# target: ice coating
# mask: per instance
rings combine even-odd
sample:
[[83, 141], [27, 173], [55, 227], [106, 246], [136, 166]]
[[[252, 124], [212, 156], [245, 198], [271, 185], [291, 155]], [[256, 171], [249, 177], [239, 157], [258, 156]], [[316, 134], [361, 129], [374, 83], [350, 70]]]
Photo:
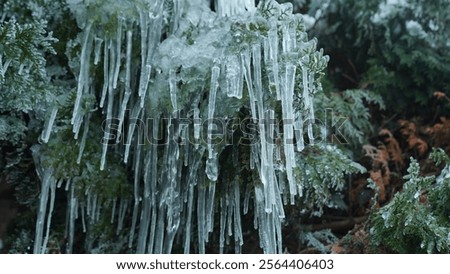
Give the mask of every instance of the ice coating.
[[[86, 141], [89, 137], [89, 124], [94, 115], [83, 108], [83, 100], [98, 87], [98, 103], [104, 117], [100, 163], [99, 168], [106, 171], [109, 167], [109, 155], [119, 155], [121, 163], [129, 167], [131, 176], [129, 197], [103, 200], [88, 188], [84, 196], [75, 195], [76, 183], [71, 181], [68, 191], [68, 243], [65, 251], [72, 252], [74, 229], [78, 221], [86, 232], [86, 246], [91, 247], [96, 240], [89, 237], [89, 231], [101, 218], [102, 214], [108, 214], [108, 222], [114, 224], [117, 236], [124, 234], [129, 248], [137, 253], [171, 253], [175, 243], [182, 243], [184, 253], [198, 252], [205, 253], [212, 238], [210, 234], [217, 230], [219, 251], [224, 253], [228, 245], [234, 245], [234, 251], [240, 253], [244, 243], [242, 218], [246, 214], [253, 216], [254, 225], [259, 231], [261, 247], [265, 253], [282, 253], [281, 225], [284, 219], [284, 205], [295, 201], [302, 194], [296, 178], [297, 158], [305, 147], [304, 132], [313, 140], [312, 123], [314, 116], [313, 96], [316, 91], [318, 66], [326, 64], [321, 56], [314, 58], [316, 43], [307, 40], [307, 36], [293, 27], [300, 23], [288, 5], [280, 5], [273, 1], [262, 1], [261, 5], [272, 5], [274, 14], [262, 16], [252, 0], [240, 1], [218, 1], [217, 14], [210, 11], [205, 1], [173, 0], [173, 10], [169, 14], [163, 0], [148, 2], [138, 0], [134, 6], [128, 1], [127, 8], [111, 17], [116, 29], [101, 32], [102, 22], [86, 19], [80, 41], [80, 64], [72, 120], [74, 136], [81, 134], [77, 162], [83, 166]], [[250, 143], [248, 166], [255, 182], [246, 185], [237, 172], [243, 164], [237, 142], [229, 149], [228, 139], [218, 136], [229, 129], [223, 130], [225, 124], [238, 116], [239, 110], [244, 112], [250, 129], [246, 133]], [[42, 182], [35, 245], [36, 253], [46, 252], [46, 241], [51, 221], [53, 181], [51, 169], [41, 168]], [[42, 135], [44, 141], [48, 142], [57, 111], [52, 112]], [[245, 37], [250, 24], [258, 24], [263, 20], [265, 26], [253, 36]], [[189, 28], [194, 22], [205, 28], [197, 33]], [[224, 163], [228, 159], [227, 149], [233, 151], [233, 161]], [[240, 38], [236, 39], [234, 28], [240, 28]], [[90, 72], [95, 69], [98, 74], [94, 82]], [[164, 11], [171, 16], [167, 25]], [[168, 37], [161, 36], [168, 29]], [[286, 18], [279, 21], [282, 12]], [[116, 7], [112, 3], [107, 10]], [[233, 128], [231, 135], [238, 131]]]

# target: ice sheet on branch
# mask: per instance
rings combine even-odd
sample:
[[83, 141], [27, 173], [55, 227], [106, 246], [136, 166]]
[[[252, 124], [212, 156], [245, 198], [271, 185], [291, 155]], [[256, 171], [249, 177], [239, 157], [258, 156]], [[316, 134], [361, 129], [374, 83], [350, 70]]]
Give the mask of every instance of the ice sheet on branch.
[[[74, 0], [68, 1], [82, 31], [78, 41], [81, 46], [75, 103], [72, 118], [73, 130], [76, 136], [84, 122], [83, 133], [78, 160], [81, 166], [85, 160], [82, 156], [91, 117], [82, 104], [84, 97], [95, 92], [104, 118], [100, 165], [101, 169], [108, 169], [107, 154], [121, 154], [123, 163], [131, 166], [133, 171], [132, 198], [121, 198], [106, 202], [88, 191], [81, 201], [74, 198], [73, 185], [68, 189], [70, 238], [73, 234], [74, 217], [79, 210], [82, 216], [83, 227], [98, 222], [104, 212], [109, 212], [108, 218], [116, 225], [118, 235], [127, 227], [127, 244], [137, 253], [171, 253], [175, 244], [182, 244], [185, 253], [196, 252], [205, 253], [213, 231], [219, 230], [219, 248], [222, 253], [232, 238], [236, 253], [240, 252], [243, 241], [242, 215], [249, 212], [249, 206], [253, 200], [254, 225], [259, 231], [261, 246], [265, 253], [280, 253], [282, 249], [281, 226], [284, 219], [283, 203], [293, 202], [301, 196], [295, 170], [300, 151], [304, 149], [303, 126], [309, 126], [305, 131], [312, 141], [312, 122], [314, 118], [313, 96], [318, 90], [317, 79], [327, 62], [327, 57], [316, 50], [316, 43], [307, 39], [301, 16], [292, 14], [292, 4], [279, 4], [274, 1], [261, 1], [257, 8], [254, 1], [218, 1], [218, 13], [211, 12], [206, 1], [159, 0], [153, 1], [97, 1], [88, 8], [86, 3]], [[36, 252], [46, 251], [42, 238], [49, 190], [52, 183], [50, 171], [44, 170], [43, 191], [38, 219]], [[256, 178], [251, 184], [240, 179], [241, 162], [239, 144], [231, 137], [235, 134], [242, 134], [248, 137], [250, 148], [249, 165]], [[230, 129], [226, 123], [247, 113], [250, 131], [237, 127]], [[43, 133], [44, 140], [49, 138], [51, 122]], [[233, 149], [233, 156], [223, 152]]]

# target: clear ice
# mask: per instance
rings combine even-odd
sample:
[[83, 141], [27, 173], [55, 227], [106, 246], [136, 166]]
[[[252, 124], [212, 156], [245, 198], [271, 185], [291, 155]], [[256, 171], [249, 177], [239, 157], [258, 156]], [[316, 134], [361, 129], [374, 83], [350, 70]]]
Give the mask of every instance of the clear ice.
[[[296, 178], [297, 158], [305, 147], [304, 128], [310, 141], [314, 140], [312, 124], [314, 117], [313, 96], [317, 90], [316, 67], [327, 63], [327, 59], [316, 52], [316, 42], [307, 40], [306, 33], [297, 33], [295, 26], [301, 23], [292, 13], [292, 4], [279, 4], [274, 1], [260, 1], [260, 6], [272, 7], [272, 15], [261, 15], [253, 0], [217, 0], [216, 14], [209, 10], [208, 1], [166, 0], [147, 1], [137, 0], [126, 5], [134, 12], [127, 13], [113, 3], [100, 8], [115, 21], [115, 29], [103, 30], [103, 23], [94, 18], [81, 17], [85, 22], [79, 26], [84, 30], [80, 40], [81, 48], [75, 100], [71, 121], [75, 138], [82, 132], [77, 159], [79, 166], [84, 166], [86, 144], [93, 137], [89, 132], [93, 113], [83, 108], [83, 98], [98, 91], [99, 103], [105, 121], [101, 149], [100, 170], [108, 170], [108, 153], [120, 154], [122, 162], [131, 169], [130, 196], [103, 199], [90, 188], [85, 188], [85, 195], [75, 195], [77, 180], [67, 180], [67, 233], [66, 253], [73, 253], [74, 237], [78, 224], [86, 235], [86, 251], [94, 250], [96, 242], [91, 229], [106, 213], [118, 236], [125, 234], [127, 246], [136, 253], [172, 253], [175, 244], [181, 244], [184, 253], [206, 253], [214, 231], [218, 231], [219, 252], [228, 252], [227, 246], [233, 245], [236, 253], [241, 252], [244, 242], [242, 217], [251, 216], [260, 237], [260, 245], [265, 253], [282, 253], [282, 237], [281, 230], [284, 218], [284, 205], [294, 202], [301, 194], [302, 187]], [[50, 233], [56, 182], [64, 178], [56, 178], [53, 169], [42, 165], [37, 150], [33, 153], [41, 183], [34, 247], [34, 253], [46, 253]], [[215, 139], [223, 128], [223, 123], [235, 118], [241, 109], [248, 115], [250, 126], [247, 137], [253, 137], [247, 157], [254, 182], [245, 185], [238, 171], [242, 166], [239, 144], [233, 143], [230, 149], [233, 160], [226, 163], [228, 145]], [[56, 107], [50, 110], [41, 138], [45, 143], [49, 140], [58, 111]], [[258, 24], [258, 20], [265, 20], [266, 31], [254, 31], [256, 35], [245, 37], [249, 24]], [[232, 32], [236, 20], [245, 31]], [[191, 26], [203, 26], [207, 31], [194, 32]], [[189, 32], [196, 40], [191, 42], [185, 35]], [[0, 62], [3, 73], [9, 65]], [[235, 130], [225, 129], [232, 136]], [[97, 78], [89, 73], [96, 70]]]

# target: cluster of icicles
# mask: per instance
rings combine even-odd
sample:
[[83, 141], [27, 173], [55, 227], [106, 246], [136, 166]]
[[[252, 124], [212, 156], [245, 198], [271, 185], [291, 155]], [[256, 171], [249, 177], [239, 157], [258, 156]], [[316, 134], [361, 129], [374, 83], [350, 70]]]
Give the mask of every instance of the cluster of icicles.
[[[145, 11], [141, 10], [138, 24], [139, 34], [123, 28], [124, 19], [119, 18], [117, 36], [112, 38], [97, 37], [94, 32], [95, 26], [91, 23], [86, 23], [82, 43], [76, 100], [72, 119], [74, 138], [81, 138], [77, 163], [83, 162], [83, 152], [89, 127], [90, 112], [82, 111], [81, 103], [84, 95], [95, 93], [89, 73], [91, 65], [103, 64], [103, 87], [100, 93], [100, 106], [106, 113], [106, 123], [110, 123], [114, 117], [125, 130], [113, 137], [125, 139], [123, 159], [126, 164], [131, 160], [134, 173], [134, 199], [117, 199], [101, 204], [97, 196], [88, 191], [82, 202], [75, 196], [74, 183], [66, 182], [66, 189], [68, 193], [67, 252], [72, 253], [76, 220], [80, 217], [84, 232], [89, 233], [89, 225], [98, 222], [104, 208], [112, 208], [111, 224], [116, 225], [118, 235], [127, 225], [129, 228], [128, 245], [137, 253], [170, 253], [175, 242], [181, 245], [185, 253], [194, 252], [204, 253], [212, 231], [215, 227], [215, 212], [219, 213], [219, 245], [221, 253], [232, 240], [237, 253], [241, 252], [243, 237], [241, 216], [253, 208], [254, 226], [259, 232], [261, 246], [265, 253], [282, 253], [281, 229], [284, 216], [283, 205], [290, 201], [293, 205], [295, 196], [302, 194], [301, 185], [295, 181], [296, 152], [304, 149], [303, 133], [305, 112], [309, 121], [315, 120], [311, 94], [317, 88], [314, 83], [314, 73], [307, 69], [308, 56], [296, 62], [280, 62], [280, 54], [289, 55], [308, 45], [298, 43], [297, 35], [303, 35], [288, 25], [283, 26], [280, 36], [276, 18], [272, 21], [267, 37], [261, 37], [260, 42], [247, 47], [239, 53], [218, 58], [212, 62], [208, 79], [209, 92], [203, 109], [196, 108], [193, 113], [194, 119], [213, 119], [217, 113], [219, 97], [234, 98], [249, 106], [251, 118], [259, 125], [258, 143], [250, 147], [250, 166], [259, 174], [260, 182], [244, 186], [240, 184], [239, 175], [221, 178], [218, 161], [222, 148], [207, 139], [205, 144], [180, 143], [175, 141], [190, 134], [196, 139], [200, 138], [200, 125], [194, 124], [193, 128], [179, 126], [177, 115], [183, 108], [178, 99], [183, 90], [178, 90], [175, 68], [167, 72], [168, 97], [174, 111], [166, 117], [165, 125], [161, 126], [164, 113], [152, 110], [152, 122], [149, 126], [153, 136], [158, 136], [164, 129], [164, 148], [154, 142], [149, 146], [141, 146], [143, 134], [132, 121], [149, 119], [148, 102], [162, 96], [149, 87], [154, 62], [154, 53], [159, 44], [163, 25], [162, 10]], [[38, 167], [42, 182], [42, 186], [36, 230], [34, 253], [46, 253], [56, 188], [63, 183], [54, 177], [52, 168]], [[261, 122], [277, 118], [295, 122], [283, 124], [283, 144], [277, 144], [273, 140], [276, 129], [272, 124]], [[270, 95], [281, 101], [282, 117], [276, 117], [276, 112], [264, 103]], [[294, 109], [294, 86], [301, 84], [304, 110]], [[42, 134], [42, 140], [48, 141], [57, 110], [53, 109]], [[140, 41], [140, 67], [136, 69], [136, 62], [132, 62], [132, 52], [135, 40]], [[221, 11], [226, 15], [233, 11], [225, 5], [238, 6], [238, 1], [223, 0]], [[107, 168], [106, 156], [109, 146], [105, 141], [102, 150], [101, 169]], [[106, 124], [103, 138], [111, 141], [111, 125]], [[308, 122], [306, 136], [313, 141], [312, 124]], [[301, 75], [302, 83], [295, 83], [297, 74]], [[155, 4], [152, 9], [162, 9], [162, 0], [161, 5]], [[270, 88], [264, 84], [267, 77]], [[214, 125], [208, 124], [208, 133]], [[216, 187], [220, 187], [220, 196], [216, 191]], [[247, 91], [249, 96], [243, 96], [243, 91]], [[236, 161], [232, 164], [238, 167], [240, 163]], [[126, 109], [132, 110], [126, 115]]]

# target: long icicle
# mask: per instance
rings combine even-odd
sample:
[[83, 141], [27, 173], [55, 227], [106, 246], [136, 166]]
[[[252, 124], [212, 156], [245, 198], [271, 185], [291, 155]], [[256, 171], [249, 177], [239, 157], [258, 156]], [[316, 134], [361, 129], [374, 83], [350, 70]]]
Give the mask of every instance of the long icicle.
[[53, 212], [55, 200], [56, 190], [56, 180], [57, 179], [53, 178], [50, 183], [50, 195], [49, 208], [47, 216], [47, 220], [46, 233], [42, 246], [42, 250], [40, 250], [44, 253], [46, 252], [49, 239], [51, 223]]
[[[110, 62], [108, 85], [108, 95], [107, 114], [105, 123], [104, 136], [102, 143], [102, 153], [100, 166], [100, 170], [104, 170], [106, 162], [106, 156], [109, 143], [110, 139], [110, 132], [112, 124], [113, 113], [114, 99], [114, 87], [113, 89], [114, 81], [114, 77], [115, 63]], [[113, 43], [111, 39], [110, 42], [111, 46], [109, 52], [111, 61], [115, 59], [115, 55]]]
[[[50, 187], [54, 179], [53, 177], [52, 170], [48, 168], [40, 170], [37, 170], [38, 174], [41, 174], [41, 191], [39, 201], [39, 206], [37, 219], [36, 224], [36, 228], [34, 246], [33, 253], [36, 254], [44, 253], [47, 251], [43, 249], [43, 244], [42, 246], [43, 239], [45, 219], [47, 210], [49, 194]], [[38, 166], [36, 167], [40, 169], [41, 167]]]
[[169, 72], [169, 86], [171, 102], [172, 102], [173, 112], [175, 112], [178, 110], [177, 97], [177, 91], [176, 76], [176, 72], [174, 69], [170, 69]]
[[132, 31], [128, 29], [127, 33], [127, 37], [126, 58], [126, 62], [125, 85], [125, 92], [120, 108], [119, 119], [118, 132], [116, 140], [116, 142], [119, 142], [122, 136], [122, 130], [124, 119], [125, 113], [131, 93], [131, 71], [132, 37]]
[[102, 108], [104, 107], [104, 104], [108, 90], [108, 80], [110, 76], [109, 75], [109, 53], [110, 43], [108, 39], [106, 39], [104, 43], [103, 63], [103, 85], [101, 97], [99, 106]]
[[249, 94], [249, 98], [251, 111], [251, 115], [254, 122], [256, 122], [257, 116], [256, 111], [256, 107], [255, 103], [256, 99], [254, 94], [252, 77], [251, 76], [251, 57], [250, 52], [248, 48], [246, 48], [241, 54], [241, 59], [243, 64], [244, 70], [245, 80], [247, 85], [247, 89]]
[[68, 240], [66, 248], [66, 252], [67, 254], [71, 254], [73, 250], [74, 237], [75, 233], [75, 219], [77, 204], [77, 199], [75, 195], [75, 184], [76, 183], [72, 182], [70, 187], [69, 198], [69, 231]]
[[45, 126], [43, 132], [42, 130], [41, 138], [44, 143], [47, 143], [51, 134], [54, 122], [55, 121], [58, 110], [58, 107], [53, 105], [50, 116], [46, 122]]
[[150, 141], [151, 147], [147, 154], [145, 164], [144, 181], [143, 204], [143, 208], [141, 211], [141, 217], [139, 227], [139, 231], [137, 243], [137, 253], [141, 254], [146, 252], [147, 244], [149, 249], [153, 250], [154, 221], [156, 202], [157, 167], [157, 147], [158, 149], [157, 137], [159, 133], [159, 117], [155, 117], [150, 125], [152, 130], [152, 134], [149, 141]]
[[75, 101], [71, 123], [74, 124], [76, 120], [80, 114], [79, 111], [81, 103], [81, 99], [83, 94], [83, 90], [88, 79], [85, 79], [89, 65], [89, 59], [88, 52], [89, 42], [91, 34], [90, 32], [93, 24], [89, 22], [85, 30], [83, 42], [80, 59], [80, 71], [78, 79], [76, 100]]
[[220, 68], [216, 65], [214, 65], [211, 71], [211, 80], [209, 97], [208, 110], [208, 132], [207, 141], [208, 153], [208, 157], [206, 165], [206, 173], [208, 177], [211, 181], [216, 181], [218, 176], [217, 155], [217, 150], [216, 152], [212, 143], [212, 136], [214, 128], [214, 114], [215, 110], [216, 96], [218, 85], [218, 80], [220, 72]]
[[90, 112], [89, 114], [87, 114], [86, 120], [84, 124], [83, 133], [82, 138], [80, 144], [79, 151], [77, 159], [77, 164], [80, 164], [86, 144], [87, 139], [89, 130], [89, 125], [91, 116]]
[[117, 88], [117, 84], [119, 76], [121, 60], [121, 55], [122, 35], [122, 31], [123, 17], [119, 16], [118, 19], [118, 27], [116, 41], [116, 59], [114, 73], [114, 78], [112, 87], [115, 89]]
[[132, 225], [130, 229], [129, 242], [129, 248], [131, 248], [133, 243], [134, 239], [135, 232], [137, 219], [141, 197], [140, 196], [139, 185], [141, 177], [141, 155], [143, 148], [143, 146], [139, 144], [142, 142], [143, 134], [144, 133], [138, 132], [138, 136], [137, 141], [138, 143], [136, 147], [134, 165], [134, 202], [132, 218]]

